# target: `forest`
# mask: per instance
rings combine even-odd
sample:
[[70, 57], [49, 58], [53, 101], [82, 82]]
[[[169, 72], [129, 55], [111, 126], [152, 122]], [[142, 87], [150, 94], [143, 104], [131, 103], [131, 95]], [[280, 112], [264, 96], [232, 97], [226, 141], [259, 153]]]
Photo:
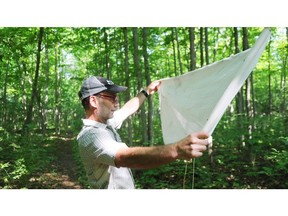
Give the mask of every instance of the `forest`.
[[[127, 92], [118, 95], [121, 106], [154, 80], [178, 76], [229, 57], [252, 47], [264, 27], [0, 27], [0, 155], [0, 189], [42, 189], [65, 188], [88, 189], [87, 179], [79, 155], [76, 137], [81, 129], [84, 112], [77, 94], [84, 79], [92, 75], [98, 75], [112, 79], [114, 83], [128, 87]], [[288, 27], [271, 27], [272, 36], [255, 68], [230, 105], [213, 133], [213, 152], [193, 161], [177, 161], [154, 169], [133, 171], [137, 189], [284, 189], [288, 188], [288, 97], [287, 86], [288, 62]], [[158, 94], [147, 100], [140, 110], [125, 122], [119, 131], [122, 139], [128, 146], [142, 146], [163, 145]]]

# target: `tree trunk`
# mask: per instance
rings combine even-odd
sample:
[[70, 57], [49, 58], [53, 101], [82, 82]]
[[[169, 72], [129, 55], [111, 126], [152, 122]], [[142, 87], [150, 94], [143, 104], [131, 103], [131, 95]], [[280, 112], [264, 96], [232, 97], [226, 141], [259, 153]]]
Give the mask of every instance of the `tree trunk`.
[[271, 60], [270, 62], [271, 56], [271, 41], [269, 41], [268, 46], [268, 104], [267, 108], [268, 107], [267, 113], [270, 117], [272, 110], [272, 97], [271, 80]]
[[234, 53], [236, 54], [240, 52], [239, 44], [238, 29], [237, 27], [234, 27], [234, 40], [235, 38], [234, 42], [235, 52]]
[[3, 105], [1, 111], [2, 109], [2, 120], [3, 124], [1, 125], [5, 125], [5, 128], [7, 123], [8, 123], [7, 118], [7, 91], [8, 75], [8, 71], [9, 65], [7, 65], [7, 69], [5, 71], [4, 85], [3, 88], [3, 103], [2, 103]]
[[[214, 35], [214, 42], [215, 44], [213, 50], [213, 62], [217, 61], [216, 60], [216, 56], [218, 48], [219, 40], [218, 40], [220, 32], [219, 28], [216, 28], [217, 33], [215, 34], [214, 32], [215, 37]], [[237, 53], [240, 51], [238, 49], [238, 52], [234, 52]], [[238, 35], [237, 36], [238, 38]]]
[[[251, 73], [251, 74], [246, 81], [246, 113], [249, 119], [254, 117], [254, 109], [253, 104], [255, 104], [253, 101], [253, 88], [254, 90], [253, 83], [253, 73]], [[249, 49], [248, 34], [248, 30], [245, 26], [243, 29], [243, 51]], [[250, 131], [252, 134], [252, 129]], [[251, 102], [252, 100], [252, 104]]]
[[45, 124], [44, 113], [43, 115], [44, 111], [43, 104], [42, 105], [41, 98], [41, 91], [40, 88], [37, 92], [37, 98], [36, 96], [38, 108], [39, 118], [39, 122], [40, 128], [42, 132], [42, 134], [45, 134], [46, 132]]
[[203, 42], [203, 27], [200, 27], [200, 64], [202, 68], [204, 65], [204, 57]]
[[[288, 46], [287, 44], [286, 46], [286, 53], [283, 57], [281, 71], [282, 71], [281, 76], [281, 85], [280, 85], [282, 93], [282, 101], [280, 107], [280, 112], [284, 114], [287, 109], [286, 102], [286, 91], [287, 87], [286, 82], [287, 77], [286, 76], [287, 68], [288, 50]], [[288, 45], [288, 26], [286, 29], [286, 37], [287, 43]]]
[[[135, 74], [137, 75], [137, 85], [138, 89], [136, 90], [140, 91], [142, 87], [143, 83], [142, 78], [142, 73], [140, 67], [140, 61], [138, 53], [139, 53], [138, 46], [138, 30], [135, 26], [132, 30], [133, 32], [133, 45], [134, 49], [133, 53], [134, 67]], [[140, 109], [140, 126], [142, 133], [142, 140], [145, 144], [148, 140], [147, 134], [146, 121], [145, 107], [143, 104]]]
[[[242, 117], [241, 116], [243, 112], [244, 108], [243, 103], [244, 105], [243, 98], [243, 87], [241, 87], [241, 88], [237, 94], [236, 99], [236, 109], [238, 116]], [[234, 29], [234, 38], [235, 54], [239, 53], [240, 52], [239, 45], [238, 29], [236, 26]], [[240, 117], [240, 121], [242, 125], [242, 121]]]
[[54, 118], [55, 124], [55, 132], [58, 134], [60, 134], [60, 125], [61, 109], [60, 94], [61, 89], [60, 87], [61, 77], [60, 72], [58, 68], [58, 65], [60, 65], [60, 49], [57, 45], [55, 48], [55, 66], [54, 64], [55, 70], [55, 79], [54, 100], [55, 107], [54, 112], [55, 120]]
[[288, 27], [286, 27], [286, 53], [284, 57], [283, 64], [283, 82], [284, 80], [283, 87], [283, 97], [282, 104], [284, 116], [283, 117], [284, 130], [284, 134], [288, 134], [288, 117], [286, 97], [287, 86], [286, 82], [287, 74], [287, 70], [288, 52]]
[[29, 126], [32, 121], [33, 111], [34, 101], [37, 96], [37, 89], [39, 74], [40, 63], [41, 55], [41, 48], [42, 40], [44, 32], [44, 28], [42, 27], [40, 27], [39, 31], [38, 40], [37, 57], [36, 62], [36, 66], [35, 75], [32, 86], [32, 90], [30, 102], [27, 111], [26, 118], [23, 125], [22, 129], [22, 133], [25, 135], [27, 135], [29, 131]]
[[108, 35], [105, 27], [104, 30], [104, 37], [105, 53], [105, 67], [107, 75], [107, 78], [110, 79], [111, 79], [111, 73], [110, 64], [109, 49], [109, 40]]
[[183, 70], [181, 58], [180, 47], [178, 35], [178, 31], [177, 28], [173, 28], [175, 29], [175, 36], [177, 48], [177, 55], [179, 63], [180, 73], [181, 74], [183, 74]]
[[205, 29], [205, 55], [206, 65], [210, 64], [209, 63], [209, 47], [208, 32], [208, 28], [207, 27], [203, 28]]
[[27, 100], [28, 96], [27, 91], [25, 88], [26, 77], [25, 79], [25, 77], [27, 73], [27, 67], [25, 62], [23, 62], [22, 65], [23, 68], [22, 71], [20, 65], [19, 68], [22, 72], [21, 75], [21, 86], [23, 90], [22, 102], [24, 111], [27, 111]]
[[104, 76], [100, 73], [102, 73], [101, 66], [101, 60], [102, 58], [98, 56], [102, 56], [100, 55], [99, 54], [101, 49], [100, 45], [96, 45], [99, 40], [99, 36], [100, 32], [99, 34], [100, 30], [99, 32], [96, 27], [95, 30], [96, 31], [94, 41], [96, 41], [94, 45], [95, 49], [94, 59], [93, 57], [94, 62], [93, 66], [95, 67], [95, 73], [93, 73], [97, 76]]
[[176, 53], [175, 43], [174, 36], [175, 38], [174, 33], [174, 28], [171, 29], [172, 33], [172, 37], [171, 41], [172, 39], [173, 52], [174, 66], [174, 72], [175, 76], [179, 75], [177, 73], [177, 68]]
[[[147, 43], [147, 33], [148, 29], [147, 28], [143, 28], [143, 48], [144, 66], [146, 82], [146, 86], [147, 86], [151, 83], [151, 79], [150, 75], [148, 58]], [[148, 123], [147, 130], [148, 128], [147, 134], [148, 138], [148, 142], [153, 143], [153, 132], [152, 121], [153, 109], [152, 98], [150, 97], [148, 97]]]
[[166, 72], [165, 77], [169, 77], [173, 76], [173, 71], [171, 67], [170, 56], [170, 54], [168, 54], [167, 61], [167, 68], [168, 68]]
[[[129, 68], [129, 58], [128, 53], [129, 49], [128, 44], [128, 34], [127, 27], [125, 27], [124, 29], [123, 27], [124, 39], [124, 44], [125, 60], [124, 66], [125, 64], [125, 85], [127, 88], [127, 90], [125, 92], [125, 101], [129, 101], [130, 99], [130, 85]], [[132, 144], [132, 139], [133, 129], [131, 121], [131, 120], [130, 116], [125, 122], [127, 122], [128, 128], [127, 127], [128, 141], [128, 145], [131, 146]]]
[[[248, 122], [248, 137], [247, 141], [249, 154], [250, 154], [250, 161], [252, 164], [254, 166], [256, 158], [254, 151], [254, 145], [252, 137], [253, 135], [253, 131], [255, 127], [254, 120], [254, 109], [253, 104], [254, 102], [251, 103], [251, 91], [253, 95], [253, 72], [251, 74], [246, 81], [246, 111]], [[243, 50], [245, 50], [249, 49], [248, 34], [248, 30], [245, 26], [243, 29]], [[253, 98], [253, 96], [252, 95], [252, 100]]]
[[[236, 96], [236, 105], [237, 121], [237, 125], [239, 129], [241, 135], [239, 138], [241, 141], [239, 148], [243, 148], [241, 147], [245, 146], [245, 136], [243, 133], [244, 129], [243, 118], [244, 102], [243, 95], [243, 88], [242, 86]], [[235, 54], [239, 53], [240, 51], [239, 45], [238, 28], [236, 27], [234, 27], [234, 32], [233, 30], [234, 38], [234, 42]]]
[[[247, 115], [249, 118], [253, 116], [253, 108], [251, 104], [251, 97], [252, 87], [253, 83], [251, 82], [253, 74], [252, 72], [251, 74], [246, 81], [246, 111]], [[243, 29], [243, 51], [249, 49], [248, 34], [248, 30], [245, 26]]]
[[50, 75], [49, 68], [50, 68], [49, 61], [49, 51], [47, 43], [48, 43], [48, 37], [46, 33], [45, 55], [45, 78], [46, 76], [45, 85], [45, 90], [44, 102], [42, 106], [43, 108], [43, 114], [44, 124], [42, 130], [44, 134], [46, 133], [47, 125], [47, 116], [48, 112], [49, 96], [49, 73]]
[[189, 31], [190, 47], [190, 71], [192, 71], [196, 69], [196, 60], [195, 43], [195, 28], [191, 27], [190, 29], [189, 27]]

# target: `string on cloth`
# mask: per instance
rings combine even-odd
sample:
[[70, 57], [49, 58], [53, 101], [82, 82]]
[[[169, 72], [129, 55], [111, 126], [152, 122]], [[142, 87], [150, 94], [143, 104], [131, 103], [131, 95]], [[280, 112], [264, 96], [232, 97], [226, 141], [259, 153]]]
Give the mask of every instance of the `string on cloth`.
[[[211, 136], [215, 128], [219, 122], [225, 111], [256, 65], [266, 46], [271, 36], [271, 32], [269, 28], [265, 28], [257, 40], [253, 47], [230, 57], [206, 66], [176, 77], [162, 79], [160, 87], [158, 92], [160, 104], [160, 114], [163, 139], [165, 144], [174, 143], [182, 139], [192, 133], [200, 131], [205, 131]], [[193, 182], [194, 180], [194, 172], [193, 174]], [[192, 186], [194, 187], [194, 181]]]
[[183, 184], [182, 188], [185, 189], [186, 187], [186, 181], [188, 166], [188, 164], [192, 162], [192, 176], [191, 185], [191, 189], [194, 189], [195, 177], [195, 167], [196, 159], [194, 158], [189, 161], [184, 161], [185, 163], [185, 169], [183, 179]]

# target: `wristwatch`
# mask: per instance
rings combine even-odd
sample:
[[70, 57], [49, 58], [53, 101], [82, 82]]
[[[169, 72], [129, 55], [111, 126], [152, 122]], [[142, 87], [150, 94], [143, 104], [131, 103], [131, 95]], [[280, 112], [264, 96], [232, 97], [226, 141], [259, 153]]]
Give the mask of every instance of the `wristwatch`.
[[142, 93], [146, 96], [146, 99], [149, 95], [146, 90], [144, 90], [144, 89], [139, 92]]

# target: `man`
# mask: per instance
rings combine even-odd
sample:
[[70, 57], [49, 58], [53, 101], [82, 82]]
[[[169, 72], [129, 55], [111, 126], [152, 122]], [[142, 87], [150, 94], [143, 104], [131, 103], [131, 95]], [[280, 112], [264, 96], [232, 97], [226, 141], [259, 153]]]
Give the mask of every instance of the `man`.
[[123, 121], [128, 117], [137, 111], [147, 97], [157, 92], [160, 85], [160, 81], [154, 81], [147, 87], [126, 103], [121, 109], [117, 110], [119, 103], [117, 94], [126, 90], [126, 87], [115, 85], [112, 81], [102, 77], [91, 76], [83, 82], [82, 86], [78, 94], [84, 108], [86, 117], [83, 121], [83, 127], [77, 138], [79, 145], [80, 154], [88, 177], [88, 180], [92, 188], [98, 188], [117, 189], [124, 188], [131, 189], [135, 188], [132, 174], [130, 168], [152, 168], [175, 161], [177, 159], [188, 159], [200, 157], [207, 148], [208, 142], [208, 134], [201, 132], [189, 135], [176, 143], [166, 145], [147, 147], [128, 147], [121, 139], [115, 129], [120, 127]]

